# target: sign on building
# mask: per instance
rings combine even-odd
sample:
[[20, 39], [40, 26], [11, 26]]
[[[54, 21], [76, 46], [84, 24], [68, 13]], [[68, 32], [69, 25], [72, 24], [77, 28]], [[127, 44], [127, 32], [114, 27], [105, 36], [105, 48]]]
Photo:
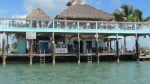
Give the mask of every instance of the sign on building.
[[36, 32], [26, 32], [26, 39], [36, 39]]
[[66, 44], [56, 44], [55, 53], [68, 53], [68, 49]]

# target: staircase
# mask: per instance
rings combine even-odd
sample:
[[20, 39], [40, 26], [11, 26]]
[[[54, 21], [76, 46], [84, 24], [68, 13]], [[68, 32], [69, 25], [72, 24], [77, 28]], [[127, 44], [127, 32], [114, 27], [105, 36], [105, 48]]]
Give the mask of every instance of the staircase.
[[40, 64], [45, 64], [45, 49], [42, 55], [41, 51], [40, 49], [40, 56], [39, 54], [40, 58]]

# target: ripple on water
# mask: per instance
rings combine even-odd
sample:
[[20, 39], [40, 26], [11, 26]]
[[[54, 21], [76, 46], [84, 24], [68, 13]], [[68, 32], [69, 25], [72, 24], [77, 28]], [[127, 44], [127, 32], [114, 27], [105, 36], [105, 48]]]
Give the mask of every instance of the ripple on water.
[[34, 64], [31, 66], [27, 64], [9, 64], [4, 67], [2, 66], [0, 66], [0, 84], [49, 84], [47, 83], [56, 84], [100, 84], [149, 84], [150, 80], [150, 75], [149, 70], [150, 72], [150, 66], [149, 68], [150, 63], [149, 61], [145, 62], [122, 62], [118, 63], [114, 62], [102, 62], [98, 64], [96, 63], [83, 63], [79, 64], [75, 63], [57, 63], [54, 65], [50, 64], [42, 65], [38, 64]]

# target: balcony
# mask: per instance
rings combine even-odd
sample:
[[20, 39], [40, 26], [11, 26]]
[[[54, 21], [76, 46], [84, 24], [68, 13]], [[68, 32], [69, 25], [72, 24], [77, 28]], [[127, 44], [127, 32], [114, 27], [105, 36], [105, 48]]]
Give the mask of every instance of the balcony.
[[0, 18], [0, 31], [10, 32], [33, 32], [31, 31], [38, 32], [57, 32], [80, 33], [128, 33], [126, 34], [131, 33], [148, 34], [150, 33], [150, 23], [148, 22], [115, 22], [97, 21], [89, 21], [71, 20], [53, 20], [49, 21], [39, 20], [29, 20], [17, 18]]

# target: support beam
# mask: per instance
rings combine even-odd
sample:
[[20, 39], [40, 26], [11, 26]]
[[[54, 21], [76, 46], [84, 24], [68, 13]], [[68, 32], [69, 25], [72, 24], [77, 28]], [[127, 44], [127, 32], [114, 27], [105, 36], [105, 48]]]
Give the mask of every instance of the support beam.
[[122, 38], [121, 41], [121, 53], [124, 53], [125, 48], [124, 47], [124, 43]]
[[52, 63], [55, 64], [55, 42], [54, 35], [54, 31], [52, 34]]
[[98, 34], [95, 35], [96, 41], [96, 51], [97, 61], [99, 64], [99, 54], [98, 41]]
[[139, 61], [139, 50], [138, 39], [138, 35], [136, 33], [136, 49], [137, 61]]
[[110, 52], [110, 38], [107, 38], [107, 50], [109, 54]]
[[3, 63], [1, 64], [6, 65], [6, 55], [5, 51], [6, 51], [5, 38], [5, 31], [3, 34], [3, 41], [2, 45], [3, 43], [2, 49], [2, 53]]
[[114, 51], [116, 51], [116, 40], [114, 40]]
[[33, 39], [30, 39], [30, 65], [32, 65], [33, 52]]
[[128, 49], [126, 47], [126, 36], [124, 36], [124, 50]]
[[110, 50], [111, 52], [112, 45], [111, 41], [113, 40], [110, 38]]
[[78, 57], [78, 62], [80, 65], [80, 34], [78, 32], [78, 40], [77, 44], [78, 48], [78, 55], [77, 53]]
[[6, 34], [7, 38], [7, 46], [6, 45], [7, 55], [8, 53], [9, 46], [8, 45], [9, 45], [8, 42], [8, 34]]
[[116, 52], [117, 58], [117, 62], [119, 62], [119, 49], [118, 36], [118, 32], [116, 35]]

